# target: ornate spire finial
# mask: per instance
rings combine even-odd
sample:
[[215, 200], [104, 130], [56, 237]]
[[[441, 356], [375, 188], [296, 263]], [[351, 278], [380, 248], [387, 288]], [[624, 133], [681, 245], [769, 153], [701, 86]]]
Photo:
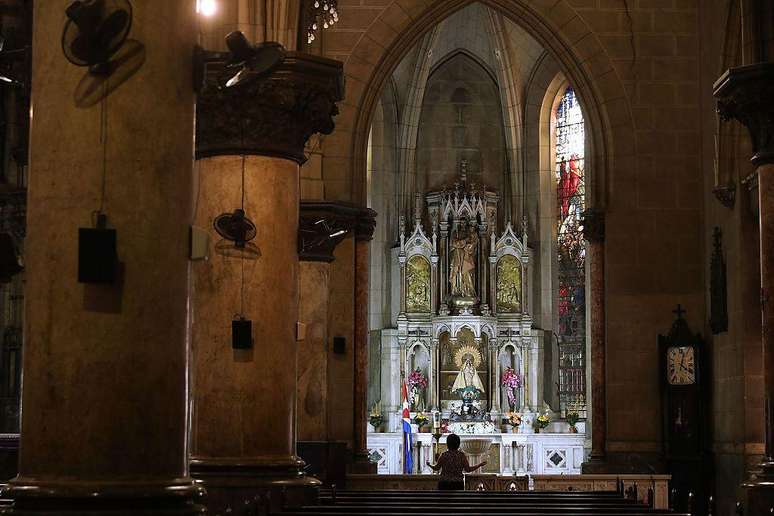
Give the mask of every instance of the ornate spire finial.
[[463, 186], [467, 186], [467, 168], [468, 164], [467, 159], [463, 158], [460, 163], [460, 176]]

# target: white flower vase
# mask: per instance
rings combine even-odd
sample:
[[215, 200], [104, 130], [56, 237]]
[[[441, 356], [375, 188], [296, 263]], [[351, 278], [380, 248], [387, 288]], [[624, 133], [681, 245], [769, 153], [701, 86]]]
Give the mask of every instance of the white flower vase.
[[370, 423], [368, 423], [368, 430], [367, 428], [368, 433], [375, 433], [376, 431], [375, 427]]
[[412, 433], [414, 434], [419, 433], [419, 427], [417, 424], [411, 423], [410, 425]]
[[521, 424], [519, 427], [519, 433], [524, 434], [530, 434], [534, 433], [533, 427], [536, 414], [532, 412], [528, 407], [522, 414], [522, 419]]

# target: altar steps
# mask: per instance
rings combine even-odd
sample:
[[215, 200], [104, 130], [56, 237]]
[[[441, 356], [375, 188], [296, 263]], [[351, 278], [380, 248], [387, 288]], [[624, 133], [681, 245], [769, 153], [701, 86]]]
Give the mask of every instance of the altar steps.
[[321, 493], [320, 504], [284, 511], [281, 516], [326, 516], [335, 515], [358, 516], [406, 516], [413, 513], [425, 516], [489, 516], [496, 514], [504, 516], [573, 515], [635, 516], [655, 515], [688, 516], [668, 510], [654, 509], [649, 506], [624, 497], [621, 492], [547, 492], [525, 491], [521, 492], [431, 491], [339, 491], [325, 490]]

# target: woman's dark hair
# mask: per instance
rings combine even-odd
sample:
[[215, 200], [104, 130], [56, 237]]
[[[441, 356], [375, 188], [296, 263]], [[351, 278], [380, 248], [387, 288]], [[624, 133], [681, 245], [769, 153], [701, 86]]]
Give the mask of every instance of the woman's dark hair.
[[458, 435], [454, 434], [450, 434], [447, 438], [446, 445], [447, 443], [447, 448], [451, 450], [458, 450], [460, 446], [460, 438]]

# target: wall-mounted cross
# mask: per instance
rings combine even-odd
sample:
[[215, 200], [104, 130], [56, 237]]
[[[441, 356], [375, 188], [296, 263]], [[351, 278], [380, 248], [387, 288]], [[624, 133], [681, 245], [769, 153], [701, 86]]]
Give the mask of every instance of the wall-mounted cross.
[[682, 319], [683, 314], [687, 313], [681, 306], [681, 304], [678, 304], [677, 307], [673, 312], [677, 317], [678, 319]]

